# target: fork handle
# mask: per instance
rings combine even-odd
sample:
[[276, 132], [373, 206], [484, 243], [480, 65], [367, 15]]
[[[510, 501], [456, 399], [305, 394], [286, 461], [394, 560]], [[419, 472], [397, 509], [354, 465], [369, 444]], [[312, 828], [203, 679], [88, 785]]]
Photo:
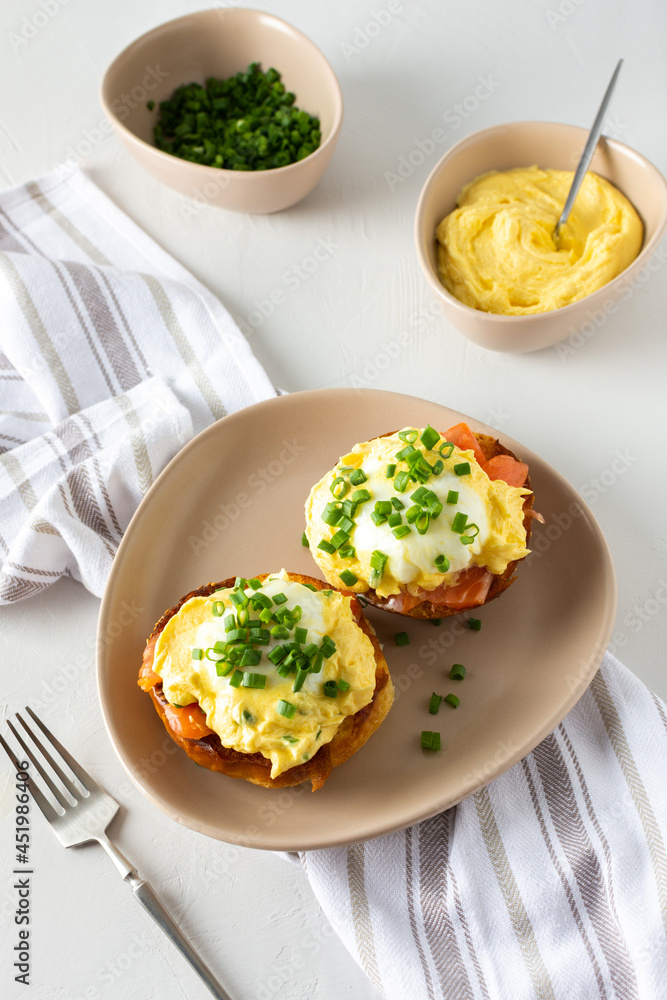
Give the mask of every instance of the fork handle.
[[232, 1000], [206, 965], [197, 954], [164, 907], [148, 882], [142, 880], [135, 872], [129, 874], [125, 880], [132, 886], [134, 895], [185, 958], [204, 983], [216, 1000]]

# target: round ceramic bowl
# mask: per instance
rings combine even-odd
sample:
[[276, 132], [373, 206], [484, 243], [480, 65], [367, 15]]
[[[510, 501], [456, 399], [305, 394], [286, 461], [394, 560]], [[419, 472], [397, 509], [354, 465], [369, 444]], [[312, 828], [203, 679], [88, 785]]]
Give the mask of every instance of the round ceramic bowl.
[[[342, 96], [334, 72], [318, 48], [298, 30], [277, 17], [260, 11], [224, 8], [196, 12], [165, 23], [138, 38], [117, 57], [106, 72], [101, 87], [101, 103], [114, 128], [135, 159], [162, 183], [201, 202], [244, 213], [269, 213], [283, 210], [305, 197], [320, 180], [330, 160], [340, 132], [343, 111]], [[210, 75], [223, 79], [245, 70], [251, 62], [259, 62], [263, 70], [277, 69], [287, 90], [296, 93], [295, 105], [320, 119], [322, 138], [319, 148], [298, 163], [265, 171], [230, 171], [189, 162], [155, 148], [152, 132], [159, 113], [159, 103], [169, 98], [178, 86], [194, 81], [203, 84]], [[148, 101], [156, 102], [154, 110], [147, 109]]]
[[447, 317], [458, 330], [474, 343], [491, 350], [521, 353], [545, 348], [588, 328], [585, 323], [598, 329], [606, 316], [616, 311], [619, 301], [635, 283], [647, 280], [649, 261], [667, 227], [667, 183], [658, 170], [645, 158], [622, 143], [604, 138], [600, 140], [590, 168], [620, 189], [635, 207], [644, 225], [644, 241], [638, 257], [612, 281], [579, 301], [556, 310], [525, 316], [508, 316], [483, 312], [463, 304], [445, 289], [438, 278], [436, 231], [438, 223], [456, 207], [457, 198], [463, 186], [484, 172], [534, 165], [546, 168], [575, 170], [587, 138], [588, 130], [573, 126], [546, 122], [513, 122], [479, 131], [461, 140], [446, 153], [427, 178], [418, 203], [415, 226], [416, 245], [421, 266]]

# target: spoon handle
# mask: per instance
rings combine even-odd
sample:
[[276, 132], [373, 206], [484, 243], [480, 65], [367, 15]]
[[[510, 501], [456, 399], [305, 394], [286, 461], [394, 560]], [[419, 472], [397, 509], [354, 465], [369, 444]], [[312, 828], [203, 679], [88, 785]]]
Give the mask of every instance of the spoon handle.
[[606, 114], [617, 80], [624, 59], [620, 58], [612, 76], [593, 124], [583, 152], [575, 173], [564, 207], [556, 227], [555, 235], [557, 235], [561, 227], [566, 223], [584, 177], [589, 167], [602, 131]]

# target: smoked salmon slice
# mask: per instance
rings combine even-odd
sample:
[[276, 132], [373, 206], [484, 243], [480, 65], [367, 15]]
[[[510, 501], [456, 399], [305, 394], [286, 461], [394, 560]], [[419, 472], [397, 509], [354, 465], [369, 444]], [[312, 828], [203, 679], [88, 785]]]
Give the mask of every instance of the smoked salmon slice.
[[166, 719], [171, 729], [177, 736], [188, 739], [200, 739], [214, 732], [206, 724], [206, 715], [197, 702], [195, 702], [187, 706], [181, 707], [164, 704], [164, 711]]
[[462, 422], [448, 429], [445, 435], [445, 440], [451, 442], [463, 451], [472, 450], [478, 463], [483, 466], [486, 461], [485, 456], [476, 439], [474, 434], [466, 423]]
[[456, 583], [447, 586], [443, 585], [432, 591], [422, 591], [423, 596], [421, 600], [427, 600], [434, 604], [456, 609], [481, 605], [485, 602], [492, 580], [492, 575], [485, 567], [473, 566], [462, 571]]
[[501, 480], [510, 486], [515, 487], [521, 487], [525, 482], [528, 475], [529, 468], [527, 464], [519, 461], [508, 455], [501, 454], [495, 456], [483, 465], [484, 470], [491, 480]]

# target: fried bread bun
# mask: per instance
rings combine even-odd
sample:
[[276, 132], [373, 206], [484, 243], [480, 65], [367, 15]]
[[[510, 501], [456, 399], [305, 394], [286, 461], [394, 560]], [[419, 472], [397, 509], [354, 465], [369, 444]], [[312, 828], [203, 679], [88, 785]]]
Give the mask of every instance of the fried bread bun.
[[330, 585], [348, 588], [375, 606], [413, 619], [438, 619], [476, 609], [499, 596], [513, 583], [516, 566], [527, 554], [531, 528], [533, 499], [527, 466], [497, 440], [487, 435], [474, 433], [463, 422], [441, 434], [430, 427], [424, 429], [406, 428], [357, 445], [312, 489], [306, 504], [306, 533], [312, 554]]
[[357, 752], [384, 720], [393, 702], [394, 690], [380, 645], [354, 594], [332, 591], [326, 583], [311, 577], [282, 571], [278, 574], [264, 574], [249, 581], [233, 578], [205, 585], [188, 594], [160, 617], [145, 647], [138, 683], [148, 694], [171, 737], [198, 765], [272, 789], [311, 781], [313, 791], [320, 789], [333, 769]]

